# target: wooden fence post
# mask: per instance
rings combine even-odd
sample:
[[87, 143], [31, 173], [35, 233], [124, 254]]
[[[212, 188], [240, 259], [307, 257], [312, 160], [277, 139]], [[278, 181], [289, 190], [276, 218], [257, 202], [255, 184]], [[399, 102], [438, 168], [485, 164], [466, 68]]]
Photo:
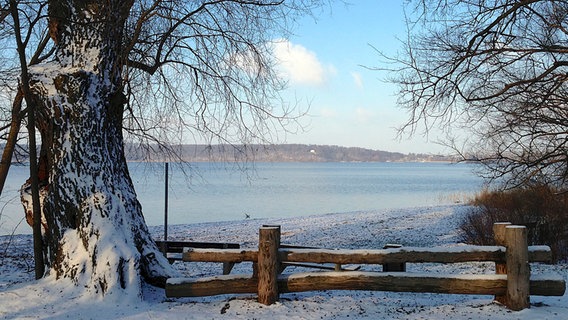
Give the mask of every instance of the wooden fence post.
[[518, 311], [530, 307], [530, 268], [528, 259], [527, 228], [523, 226], [507, 226], [505, 231], [506, 251], [507, 294], [506, 297], [506, 306], [512, 310]]
[[[497, 222], [499, 223], [494, 223], [493, 228], [495, 245], [499, 246], [506, 246], [505, 235], [505, 228], [512, 224], [509, 222]], [[496, 274], [507, 274], [506, 263], [496, 262], [495, 267]], [[506, 295], [496, 295], [494, 300], [506, 305]]]
[[277, 242], [278, 248], [280, 248], [281, 236], [281, 226], [279, 225], [274, 225], [264, 224], [263, 223], [262, 228], [276, 228], [278, 229], [278, 233]]
[[[406, 272], [406, 263], [402, 262], [403, 263], [386, 263], [382, 265], [383, 267], [383, 272]], [[382, 248], [385, 249], [398, 248], [402, 248], [402, 244], [387, 244]]]
[[259, 231], [258, 268], [258, 302], [267, 305], [275, 303], [278, 299], [278, 285], [277, 281], [279, 266], [278, 252], [280, 241], [280, 227], [261, 227]]

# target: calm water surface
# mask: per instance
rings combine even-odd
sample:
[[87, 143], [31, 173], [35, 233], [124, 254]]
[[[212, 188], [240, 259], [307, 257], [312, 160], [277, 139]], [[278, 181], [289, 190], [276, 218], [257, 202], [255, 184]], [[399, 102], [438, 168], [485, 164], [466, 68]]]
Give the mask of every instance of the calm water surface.
[[[257, 163], [246, 170], [234, 169], [231, 164], [197, 163], [189, 170], [170, 164], [169, 173], [169, 224], [175, 224], [260, 218], [288, 217], [341, 212], [363, 211], [456, 203], [482, 188], [482, 180], [473, 173], [474, 166], [469, 164], [425, 163]], [[148, 225], [163, 225], [164, 207], [164, 165], [160, 163], [147, 164], [130, 163], [131, 173]], [[0, 235], [10, 233], [15, 229], [17, 233], [30, 233], [31, 229], [22, 220], [23, 216], [17, 190], [28, 175], [28, 167], [12, 167], [0, 204], [3, 208], [0, 218]]]

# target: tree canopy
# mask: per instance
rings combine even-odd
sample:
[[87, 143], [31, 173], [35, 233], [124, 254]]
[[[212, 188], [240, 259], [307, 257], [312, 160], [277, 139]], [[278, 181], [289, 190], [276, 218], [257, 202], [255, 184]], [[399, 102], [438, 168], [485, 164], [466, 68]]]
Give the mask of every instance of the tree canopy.
[[399, 102], [411, 115], [404, 129], [414, 130], [419, 124], [441, 127], [458, 139], [447, 141], [467, 159], [480, 160], [488, 167], [487, 176], [513, 186], [536, 181], [568, 187], [568, 89], [566, 85], [568, 66], [568, 2], [537, 0], [479, 0], [475, 1], [455, 0], [442, 1], [419, 0], [408, 2], [408, 38], [404, 41], [404, 51], [397, 57], [391, 57], [397, 66], [392, 80], [399, 85]]

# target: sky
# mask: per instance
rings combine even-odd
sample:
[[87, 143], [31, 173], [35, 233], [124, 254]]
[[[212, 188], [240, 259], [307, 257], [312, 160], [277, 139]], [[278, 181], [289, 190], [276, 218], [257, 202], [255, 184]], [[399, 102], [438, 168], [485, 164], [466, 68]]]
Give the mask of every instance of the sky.
[[276, 46], [276, 53], [281, 63], [282, 72], [289, 81], [289, 87], [286, 93], [291, 99], [297, 98], [310, 105], [308, 115], [302, 122], [308, 126], [305, 132], [286, 136], [286, 143], [298, 143], [336, 145], [408, 153], [446, 153], [449, 152], [436, 142], [442, 137], [433, 132], [426, 137], [419, 132], [409, 139], [407, 135], [401, 139], [397, 137], [397, 130], [408, 118], [407, 112], [396, 105], [396, 86], [385, 81], [387, 74], [367, 68], [381, 66], [381, 59], [376, 50], [393, 55], [402, 48], [399, 39], [405, 38], [405, 30], [403, 1], [352, 0], [349, 5], [338, 3], [320, 13], [315, 17], [306, 17], [302, 19], [291, 37]]

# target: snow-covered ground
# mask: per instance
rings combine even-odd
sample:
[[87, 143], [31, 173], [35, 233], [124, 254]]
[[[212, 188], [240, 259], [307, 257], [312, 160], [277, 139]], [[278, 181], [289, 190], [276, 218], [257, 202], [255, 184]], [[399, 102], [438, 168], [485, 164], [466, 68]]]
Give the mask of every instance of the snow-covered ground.
[[[51, 279], [33, 280], [32, 240], [30, 235], [11, 236], [0, 237], [0, 318], [5, 319], [253, 319], [448, 319], [568, 319], [568, 297], [531, 297], [531, 309], [513, 312], [494, 302], [491, 296], [459, 295], [357, 291], [321, 291], [281, 295], [279, 303], [269, 306], [258, 304], [254, 295], [226, 295], [210, 297], [174, 299], [166, 298], [163, 290], [150, 287], [145, 287], [143, 301], [123, 301], [120, 297], [94, 301], [85, 299], [76, 288], [68, 283]], [[243, 221], [169, 226], [169, 240], [237, 242], [243, 247], [253, 248], [257, 247], [258, 229], [262, 224], [277, 224], [282, 226], [282, 243], [330, 248], [381, 248], [388, 243], [398, 243], [407, 246], [456, 246], [459, 238], [457, 226], [467, 207], [459, 205], [335, 214], [297, 218]], [[463, 263], [451, 265], [427, 264], [413, 264], [406, 266], [409, 272], [493, 273], [492, 263]], [[220, 264], [174, 262], [175, 266], [188, 276], [205, 276], [221, 273]], [[556, 272], [568, 279], [568, 264], [548, 265], [532, 264], [532, 272]], [[251, 265], [244, 263], [236, 266], [232, 273], [251, 273]], [[158, 240], [161, 236], [163, 227], [152, 228]], [[362, 266], [363, 270], [380, 270], [381, 266]], [[299, 271], [288, 267], [287, 272]]]

